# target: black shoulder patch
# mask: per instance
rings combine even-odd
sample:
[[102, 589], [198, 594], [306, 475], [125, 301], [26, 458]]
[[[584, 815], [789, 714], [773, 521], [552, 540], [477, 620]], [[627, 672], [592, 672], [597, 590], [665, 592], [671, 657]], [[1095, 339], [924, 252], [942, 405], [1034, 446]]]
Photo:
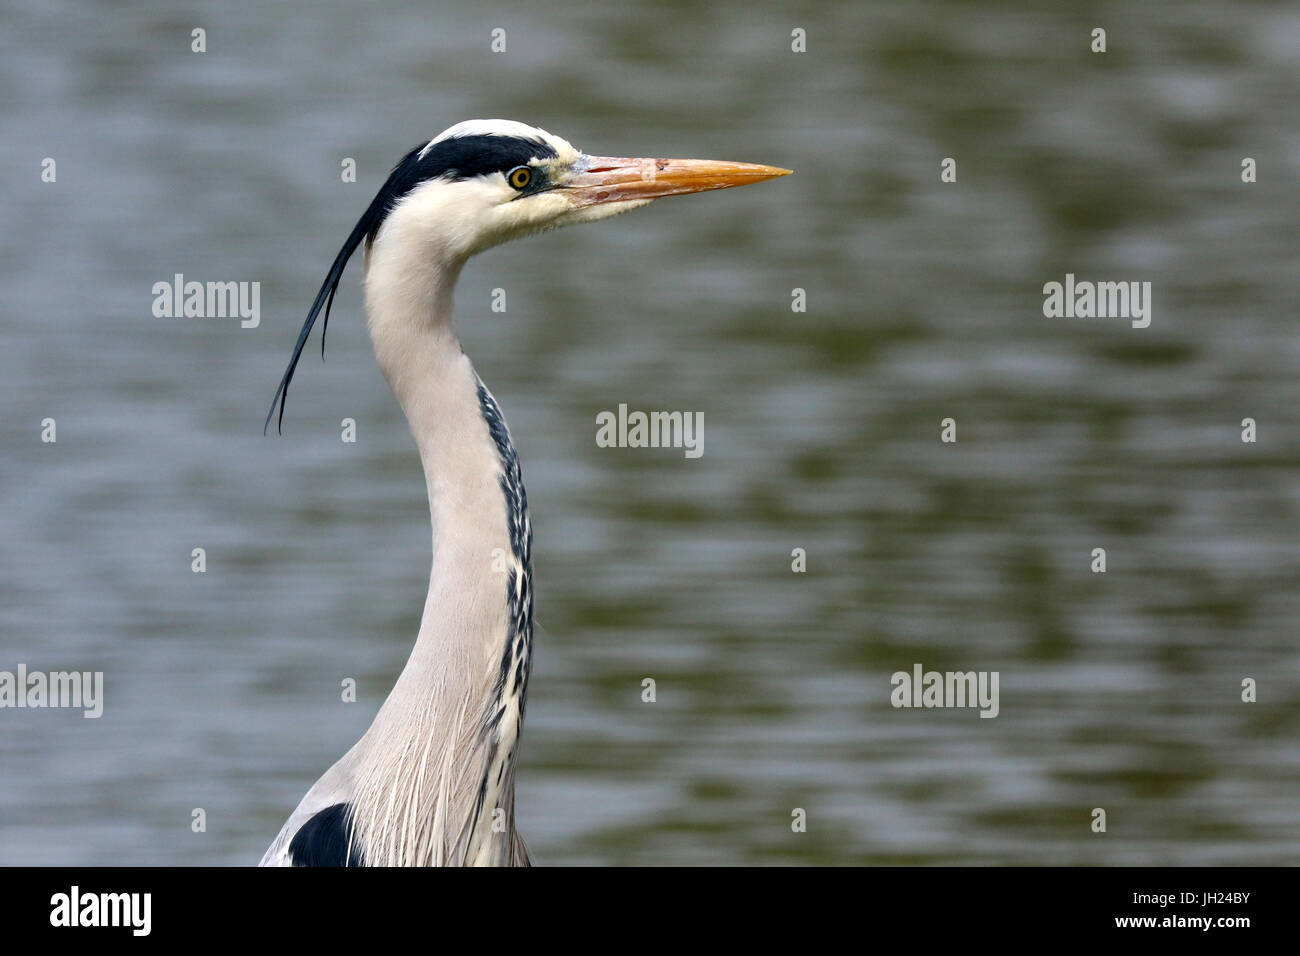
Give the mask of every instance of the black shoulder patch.
[[365, 865], [360, 850], [354, 847], [350, 852], [348, 847], [351, 816], [351, 805], [346, 803], [339, 803], [320, 811], [309, 819], [296, 833], [290, 843], [289, 849], [292, 865], [296, 867], [336, 867]]

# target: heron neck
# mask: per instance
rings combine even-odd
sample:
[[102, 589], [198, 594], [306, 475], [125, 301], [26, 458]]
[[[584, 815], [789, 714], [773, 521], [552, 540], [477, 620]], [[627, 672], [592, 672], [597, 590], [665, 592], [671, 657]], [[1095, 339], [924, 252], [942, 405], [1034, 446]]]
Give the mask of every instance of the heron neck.
[[383, 250], [376, 246], [366, 275], [367, 321], [378, 362], [406, 417], [419, 452], [426, 482], [432, 526], [433, 561], [428, 600], [411, 664], [439, 664], [420, 673], [431, 681], [442, 682], [448, 678], [446, 663], [465, 665], [482, 656], [484, 645], [500, 643], [505, 610], [503, 577], [492, 572], [494, 548], [509, 554], [509, 530], [501, 486], [502, 460], [484, 417], [478, 392], [479, 380], [468, 357], [463, 352], [451, 317], [453, 285], [462, 263], [455, 261], [433, 268], [398, 242]]
[[[452, 318], [452, 290], [463, 262], [428, 259], [399, 242], [381, 248], [377, 242], [368, 263], [366, 290], [368, 324], [379, 365], [405, 413], [421, 457], [430, 507], [433, 554], [429, 588], [415, 645], [407, 664], [368, 733], [409, 755], [402, 764], [422, 768], [418, 780], [396, 779], [405, 771], [380, 762], [360, 770], [375, 806], [395, 794], [410, 793], [412, 816], [438, 819], [427, 845], [435, 858], [444, 853], [450, 862], [472, 862], [499, 854], [500, 841], [492, 834], [493, 810], [504, 808], [513, 840], [513, 758], [521, 721], [531, 642], [531, 572], [526, 501], [509, 435], [495, 403], [461, 349]], [[409, 862], [408, 847], [369, 848], [378, 858]], [[481, 804], [460, 794], [482, 792]]]

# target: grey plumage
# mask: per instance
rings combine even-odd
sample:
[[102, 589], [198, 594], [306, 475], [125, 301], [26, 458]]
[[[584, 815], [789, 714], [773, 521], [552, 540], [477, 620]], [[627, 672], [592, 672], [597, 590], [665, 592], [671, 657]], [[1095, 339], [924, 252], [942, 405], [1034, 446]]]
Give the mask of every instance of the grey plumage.
[[365, 735], [310, 788], [264, 856], [261, 865], [530, 865], [529, 856], [515, 823], [515, 777], [533, 649], [532, 531], [519, 461], [501, 410], [462, 352], [452, 315], [453, 291], [461, 268], [471, 256], [496, 244], [562, 225], [597, 221], [665, 196], [745, 185], [788, 173], [774, 167], [709, 161], [589, 156], [543, 130], [508, 121], [475, 120], [452, 127], [399, 161], [336, 257], [302, 327], [267, 421], [279, 410], [316, 317], [328, 311], [349, 258], [364, 244], [367, 325], [378, 363], [408, 420], [423, 465], [431, 519], [433, 562], [421, 626], [409, 659]]

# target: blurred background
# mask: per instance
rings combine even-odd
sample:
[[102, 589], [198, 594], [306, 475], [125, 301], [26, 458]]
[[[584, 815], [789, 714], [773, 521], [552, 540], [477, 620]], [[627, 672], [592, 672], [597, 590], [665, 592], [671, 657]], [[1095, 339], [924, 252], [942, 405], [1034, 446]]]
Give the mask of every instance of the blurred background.
[[[261, 423], [305, 312], [333, 256], [392, 164], [407, 149], [465, 117], [507, 117], [542, 126], [593, 153], [721, 158], [789, 166], [796, 175], [756, 188], [665, 202], [616, 220], [500, 247], [469, 264], [456, 297], [464, 346], [506, 411], [522, 459], [535, 529], [538, 636], [518, 785], [519, 824], [540, 864], [1294, 864], [1300, 832], [1300, 658], [1295, 641], [1300, 573], [1300, 347], [1295, 329], [1300, 159], [1300, 8], [1286, 3], [968, 3], [437, 3], [85, 3], [3, 0], [0, 39], [0, 163], [5, 229], [0, 237], [0, 669], [105, 671], [105, 712], [96, 722], [75, 711], [0, 710], [0, 864], [255, 864], [307, 787], [363, 733], [409, 653], [427, 586], [429, 531], [420, 467], [402, 415], [378, 373], [362, 326], [359, 260], [342, 283], [323, 365], [312, 341], [295, 382], [282, 437], [262, 437]], [[1153, 324], [1044, 318], [1042, 285], [1065, 276], [1153, 283]], [[1001, 714], [891, 708], [890, 674], [912, 668], [1000, 671]], [[704, 412], [704, 454], [595, 447], [595, 413], [619, 406]], [[154, 318], [151, 285], [173, 278], [261, 282], [261, 321]], [[1244, 677], [1259, 680], [1259, 703], [1240, 702]], [[1093, 807], [1107, 809], [1108, 833], [1090, 832]], [[343, 417], [357, 419], [358, 442], [339, 441]], [[1258, 161], [1258, 183], [1242, 184], [1242, 158]], [[957, 159], [957, 183], [939, 182], [944, 157]], [[1090, 573], [1094, 547], [1106, 548], [1108, 573]], [[1108, 53], [1089, 52], [1096, 26], [1107, 29]], [[957, 444], [938, 440], [945, 417], [957, 420]], [[191, 573], [192, 548], [206, 548], [207, 573]], [[57, 183], [40, 181], [42, 158], [57, 160]], [[39, 441], [45, 417], [57, 420], [57, 444]], [[793, 548], [807, 549], [807, 573], [791, 573]], [[1240, 441], [1244, 417], [1258, 421], [1258, 442]], [[507, 290], [507, 312], [490, 311], [492, 288]], [[346, 677], [358, 680], [358, 702], [339, 700]], [[807, 833], [791, 832], [792, 809], [807, 810]], [[193, 28], [205, 28], [207, 53], [190, 52]], [[792, 289], [806, 289], [807, 313], [791, 312]], [[193, 808], [206, 810], [207, 832], [190, 832]]]

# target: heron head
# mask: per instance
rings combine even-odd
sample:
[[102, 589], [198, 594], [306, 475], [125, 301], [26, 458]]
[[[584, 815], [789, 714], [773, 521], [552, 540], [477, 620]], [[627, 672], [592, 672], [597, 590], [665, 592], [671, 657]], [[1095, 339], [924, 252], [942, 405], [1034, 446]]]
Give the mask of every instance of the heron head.
[[[746, 185], [789, 174], [790, 170], [762, 165], [704, 160], [591, 156], [544, 130], [509, 120], [470, 120], [456, 125], [410, 151], [395, 166], [339, 251], [310, 309], [266, 420], [268, 428], [277, 404], [283, 417], [283, 400], [315, 320], [323, 311], [327, 328], [330, 308], [347, 262], [363, 242], [371, 254], [384, 254], [387, 277], [399, 276], [414, 288], [426, 288], [425, 278], [438, 273], [454, 275], [467, 257], [503, 242], [559, 226], [600, 220], [647, 204], [661, 197]], [[392, 295], [405, 295], [392, 281], [383, 283]]]
[[544, 130], [509, 120], [472, 120], [455, 125], [407, 155], [394, 170], [379, 195], [368, 237], [372, 242], [383, 239], [385, 230], [400, 231], [408, 242], [414, 233], [442, 246], [447, 256], [468, 256], [509, 240], [560, 226], [603, 219], [667, 196], [744, 185], [788, 174], [789, 170], [766, 166], [719, 161], [593, 156], [578, 150], [567, 141]]

